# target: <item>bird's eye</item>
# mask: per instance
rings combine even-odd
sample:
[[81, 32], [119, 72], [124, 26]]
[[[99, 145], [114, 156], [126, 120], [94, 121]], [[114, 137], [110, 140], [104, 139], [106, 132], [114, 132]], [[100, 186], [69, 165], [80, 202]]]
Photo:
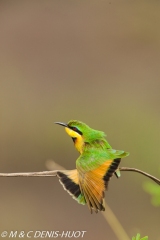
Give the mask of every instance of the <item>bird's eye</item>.
[[76, 127], [71, 127], [69, 128], [76, 132], [80, 134], [81, 136], [82, 134], [82, 132]]

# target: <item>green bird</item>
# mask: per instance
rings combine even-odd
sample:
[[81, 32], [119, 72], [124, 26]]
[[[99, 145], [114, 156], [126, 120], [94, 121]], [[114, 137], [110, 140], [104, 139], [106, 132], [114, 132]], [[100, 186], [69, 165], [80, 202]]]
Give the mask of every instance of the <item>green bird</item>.
[[94, 210], [97, 214], [98, 211], [105, 211], [105, 190], [107, 190], [109, 181], [114, 173], [118, 177], [120, 176], [120, 172], [118, 169], [121, 159], [129, 155], [129, 153], [122, 150], [115, 150], [110, 146], [105, 137], [106, 137], [105, 133], [101, 131], [95, 130], [90, 127], [84, 123], [76, 120], [72, 120], [67, 123], [57, 122], [55, 123], [64, 126], [67, 133], [72, 139], [74, 143], [75, 148], [79, 151], [80, 155], [76, 161], [76, 169], [72, 170], [62, 170], [57, 172], [57, 175], [61, 184], [62, 184], [65, 190], [79, 203], [84, 205], [87, 204], [90, 211]]

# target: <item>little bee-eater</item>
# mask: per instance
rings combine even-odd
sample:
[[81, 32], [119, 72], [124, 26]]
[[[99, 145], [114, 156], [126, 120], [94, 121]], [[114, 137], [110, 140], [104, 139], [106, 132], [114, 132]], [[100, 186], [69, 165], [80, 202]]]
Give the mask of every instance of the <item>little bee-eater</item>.
[[77, 150], [79, 151], [80, 155], [76, 161], [76, 170], [66, 170], [58, 171], [57, 174], [60, 182], [63, 186], [66, 191], [79, 203], [84, 205], [87, 204], [92, 214], [92, 209], [96, 212], [105, 210], [105, 204], [104, 199], [105, 195], [105, 191], [108, 187], [109, 181], [113, 174], [115, 173], [118, 178], [120, 176], [120, 172], [118, 169], [119, 163], [120, 165], [121, 158], [128, 156], [130, 153], [118, 150], [114, 150], [109, 144], [105, 138], [105, 133], [101, 131], [94, 130], [84, 123], [76, 120], [72, 120], [67, 123], [57, 122], [55, 123], [64, 126], [67, 133], [72, 139]]

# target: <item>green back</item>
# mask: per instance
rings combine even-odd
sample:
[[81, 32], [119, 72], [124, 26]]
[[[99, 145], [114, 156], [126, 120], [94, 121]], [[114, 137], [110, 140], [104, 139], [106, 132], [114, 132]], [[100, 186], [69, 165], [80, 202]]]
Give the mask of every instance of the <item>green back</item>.
[[72, 127], [76, 127], [82, 134], [85, 143], [84, 147], [83, 152], [77, 160], [76, 163], [77, 168], [87, 171], [97, 168], [107, 160], [112, 160], [117, 158], [121, 158], [125, 157], [129, 155], [129, 153], [120, 150], [116, 150], [112, 149], [110, 145], [105, 138], [106, 134], [102, 131], [94, 130], [84, 123], [76, 120], [72, 120], [68, 122], [68, 126]]
[[77, 160], [76, 162], [77, 170], [78, 168], [82, 170], [89, 171], [97, 168], [101, 165], [107, 160], [111, 160], [119, 158], [122, 158], [127, 156], [130, 154], [127, 152], [122, 151], [118, 150], [110, 149], [105, 149], [93, 147], [86, 149], [80, 156]]

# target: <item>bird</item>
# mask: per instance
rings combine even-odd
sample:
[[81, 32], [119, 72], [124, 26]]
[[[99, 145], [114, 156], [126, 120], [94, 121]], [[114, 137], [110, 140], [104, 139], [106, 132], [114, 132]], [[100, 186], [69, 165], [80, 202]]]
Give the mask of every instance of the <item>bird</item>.
[[59, 180], [63, 187], [78, 203], [83, 205], [87, 204], [91, 214], [93, 211], [97, 213], [100, 211], [105, 211], [105, 192], [108, 188], [108, 184], [111, 177], [115, 174], [117, 178], [121, 176], [120, 175], [119, 165], [122, 157], [128, 157], [129, 153], [122, 150], [114, 150], [107, 141], [105, 133], [91, 128], [86, 124], [80, 121], [76, 120], [71, 120], [67, 123], [59, 122], [54, 122], [64, 127], [66, 132], [72, 139], [75, 147], [79, 151], [80, 155], [76, 161], [76, 169], [70, 170], [63, 170], [57, 171], [57, 175]]

